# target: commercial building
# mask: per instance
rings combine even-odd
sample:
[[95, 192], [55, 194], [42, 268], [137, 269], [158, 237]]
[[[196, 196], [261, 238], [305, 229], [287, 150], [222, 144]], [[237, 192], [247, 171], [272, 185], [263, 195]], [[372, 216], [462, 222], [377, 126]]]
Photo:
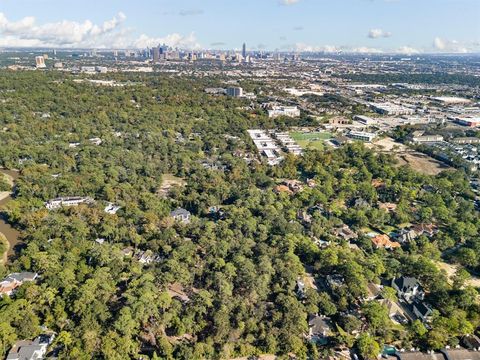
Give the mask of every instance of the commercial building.
[[362, 123], [363, 124], [368, 125], [372, 125], [377, 124], [377, 120], [371, 118], [371, 117], [360, 115], [355, 115], [353, 119]]
[[436, 97], [432, 98], [432, 100], [443, 105], [452, 105], [467, 104], [471, 102], [471, 100], [463, 98], [457, 97]]
[[395, 116], [406, 115], [411, 115], [415, 114], [415, 110], [411, 108], [409, 108], [395, 104], [389, 103], [369, 103], [370, 107], [376, 112], [383, 115]]
[[39, 69], [46, 68], [45, 60], [44, 56], [36, 56], [35, 58], [36, 64], [36, 68]]
[[415, 143], [423, 143], [440, 142], [444, 141], [444, 137], [440, 135], [422, 135], [418, 136], [414, 136], [411, 140]]
[[376, 138], [376, 134], [374, 133], [365, 132], [357, 131], [350, 131], [347, 135], [347, 137], [352, 138], [350, 139], [358, 140], [366, 142], [371, 142]]
[[243, 95], [243, 89], [240, 87], [228, 87], [226, 91], [227, 95], [231, 97], [242, 97]]
[[153, 62], [155, 63], [159, 62], [160, 56], [160, 48], [158, 47], [154, 47], [152, 51], [153, 53]]
[[457, 124], [464, 126], [471, 127], [476, 127], [480, 126], [480, 117], [455, 117], [454, 120]]
[[268, 110], [268, 114], [269, 118], [274, 118], [282, 116], [294, 118], [300, 116], [300, 110], [295, 106], [273, 106], [272, 108]]
[[303, 152], [302, 148], [298, 145], [296, 141], [292, 139], [288, 133], [276, 133], [275, 136], [277, 139], [287, 151], [295, 155], [301, 155], [304, 153]]
[[457, 144], [479, 144], [480, 142], [480, 138], [474, 137], [459, 137], [461, 138], [456, 138], [452, 140], [452, 143]]
[[254, 143], [261, 155], [266, 157], [269, 165], [278, 165], [283, 158], [280, 154], [281, 154], [280, 148], [270, 136], [263, 130], [247, 130]]

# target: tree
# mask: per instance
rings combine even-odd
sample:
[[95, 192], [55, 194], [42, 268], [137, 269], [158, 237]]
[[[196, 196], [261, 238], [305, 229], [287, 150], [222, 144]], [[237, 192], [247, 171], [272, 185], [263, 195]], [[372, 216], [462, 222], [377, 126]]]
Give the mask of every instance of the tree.
[[361, 356], [366, 360], [377, 359], [381, 351], [378, 343], [371, 335], [367, 333], [362, 333], [357, 340], [356, 345]]

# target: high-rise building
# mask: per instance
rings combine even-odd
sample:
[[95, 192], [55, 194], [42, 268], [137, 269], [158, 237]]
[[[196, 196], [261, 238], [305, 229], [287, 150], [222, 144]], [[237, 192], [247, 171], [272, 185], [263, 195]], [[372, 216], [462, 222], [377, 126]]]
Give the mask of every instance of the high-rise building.
[[243, 59], [246, 59], [247, 54], [246, 47], [246, 43], [243, 43], [242, 51], [242, 55]]
[[226, 92], [228, 96], [235, 97], [243, 97], [243, 89], [240, 87], [229, 87], [228, 89], [227, 87], [227, 92]]
[[155, 63], [159, 62], [160, 56], [160, 47], [154, 47], [153, 50], [153, 62]]
[[35, 59], [36, 63], [36, 67], [37, 69], [44, 68], [46, 67], [45, 63], [45, 59], [44, 56], [36, 56]]

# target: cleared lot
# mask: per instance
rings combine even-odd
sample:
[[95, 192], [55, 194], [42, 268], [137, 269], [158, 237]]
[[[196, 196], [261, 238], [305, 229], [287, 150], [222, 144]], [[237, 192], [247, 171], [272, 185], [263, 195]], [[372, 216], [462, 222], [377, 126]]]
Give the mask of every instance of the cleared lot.
[[429, 156], [410, 149], [403, 144], [397, 142], [390, 138], [385, 138], [367, 146], [379, 152], [393, 153], [398, 162], [398, 166], [408, 165], [420, 173], [428, 175], [436, 175], [446, 170], [452, 170], [453, 168]]

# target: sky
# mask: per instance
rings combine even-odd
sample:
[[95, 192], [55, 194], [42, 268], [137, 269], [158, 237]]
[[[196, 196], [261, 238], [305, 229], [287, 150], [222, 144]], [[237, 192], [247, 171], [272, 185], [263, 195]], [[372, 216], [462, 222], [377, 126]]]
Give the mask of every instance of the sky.
[[0, 47], [103, 48], [129, 49], [150, 47], [163, 43], [173, 47], [189, 49], [209, 49], [238, 50], [245, 41], [249, 50], [314, 51], [374, 52], [423, 53], [480, 53], [480, 0], [80, 0], [0, 0]]

